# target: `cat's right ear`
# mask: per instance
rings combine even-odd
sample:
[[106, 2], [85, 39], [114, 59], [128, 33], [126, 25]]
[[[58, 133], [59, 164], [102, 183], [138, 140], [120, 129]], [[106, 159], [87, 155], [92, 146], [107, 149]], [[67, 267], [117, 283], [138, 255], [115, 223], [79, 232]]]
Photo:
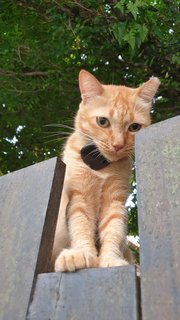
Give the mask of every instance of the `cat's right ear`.
[[79, 74], [79, 86], [81, 94], [82, 99], [85, 103], [90, 99], [100, 95], [103, 93], [103, 88], [101, 84], [92, 74], [85, 70], [81, 70]]

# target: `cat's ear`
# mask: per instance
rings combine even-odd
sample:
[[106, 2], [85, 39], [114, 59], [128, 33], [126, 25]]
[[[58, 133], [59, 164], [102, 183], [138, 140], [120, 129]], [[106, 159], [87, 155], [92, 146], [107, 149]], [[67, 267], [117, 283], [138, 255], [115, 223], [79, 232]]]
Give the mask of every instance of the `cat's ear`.
[[82, 99], [85, 103], [86, 102], [93, 97], [101, 95], [103, 92], [103, 88], [101, 84], [92, 74], [85, 70], [81, 70], [79, 74], [79, 86], [81, 94]]
[[158, 90], [160, 84], [160, 80], [156, 77], [151, 77], [148, 81], [141, 85], [138, 90], [138, 96], [147, 104], [151, 104], [152, 101], [155, 95], [157, 90]]

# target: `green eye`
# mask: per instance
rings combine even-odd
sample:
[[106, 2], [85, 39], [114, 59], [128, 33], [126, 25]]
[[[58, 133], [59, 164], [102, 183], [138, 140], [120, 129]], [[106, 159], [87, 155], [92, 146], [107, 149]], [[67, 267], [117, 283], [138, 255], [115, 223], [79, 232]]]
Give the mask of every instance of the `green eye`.
[[132, 132], [135, 132], [140, 130], [141, 129], [141, 125], [137, 123], [133, 123], [129, 126], [128, 130]]
[[96, 117], [97, 124], [102, 127], [104, 128], [108, 128], [106, 127], [110, 126], [110, 123], [108, 119], [104, 117]]

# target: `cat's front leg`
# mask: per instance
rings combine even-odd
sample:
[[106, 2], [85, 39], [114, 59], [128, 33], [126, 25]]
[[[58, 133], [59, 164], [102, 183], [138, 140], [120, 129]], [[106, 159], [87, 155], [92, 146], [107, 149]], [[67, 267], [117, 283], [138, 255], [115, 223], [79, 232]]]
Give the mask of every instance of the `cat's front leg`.
[[84, 268], [90, 268], [98, 266], [98, 262], [97, 251], [95, 247], [95, 223], [94, 218], [88, 211], [88, 206], [85, 202], [80, 191], [74, 191], [67, 209], [67, 220], [69, 233], [71, 241], [71, 248], [63, 250], [57, 258], [55, 264], [55, 271], [59, 271], [63, 272], [68, 271], [73, 271]]
[[117, 200], [113, 201], [113, 199], [109, 207], [104, 208], [102, 213], [100, 217], [99, 228], [98, 227], [101, 248], [100, 246], [99, 261], [99, 267], [109, 267], [126, 265], [130, 264], [124, 259], [124, 252], [126, 248], [126, 233], [127, 217], [126, 212], [124, 206], [120, 201]]

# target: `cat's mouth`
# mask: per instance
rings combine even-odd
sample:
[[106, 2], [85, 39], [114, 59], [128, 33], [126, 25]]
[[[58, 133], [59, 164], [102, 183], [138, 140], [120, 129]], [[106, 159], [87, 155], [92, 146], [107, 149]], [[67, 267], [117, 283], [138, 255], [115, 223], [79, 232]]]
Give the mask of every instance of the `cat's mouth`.
[[87, 144], [81, 149], [80, 154], [81, 152], [81, 157], [85, 164], [89, 166], [91, 169], [96, 170], [100, 170], [106, 167], [110, 164], [110, 161], [105, 158], [103, 154], [100, 151], [97, 146], [94, 142]]
[[131, 145], [127, 146], [125, 146], [118, 151], [115, 151], [114, 148], [108, 148], [100, 145], [98, 148], [101, 154], [103, 154], [107, 160], [111, 163], [111, 162], [115, 162], [119, 160], [121, 160], [125, 158], [130, 156], [130, 153], [131, 155], [133, 151], [133, 147]]

